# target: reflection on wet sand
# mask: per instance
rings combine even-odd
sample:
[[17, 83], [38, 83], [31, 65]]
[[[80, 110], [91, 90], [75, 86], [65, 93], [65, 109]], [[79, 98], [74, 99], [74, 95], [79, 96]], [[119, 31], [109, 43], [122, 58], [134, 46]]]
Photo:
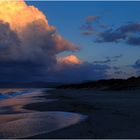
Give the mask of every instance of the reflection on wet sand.
[[2, 88], [4, 89], [0, 89], [0, 93], [5, 94], [10, 94], [10, 95], [12, 94], [16, 94], [20, 93], [27, 92], [27, 89], [21, 88], [13, 88], [15, 89], [11, 88]]
[[[85, 119], [85, 117], [86, 116], [75, 113], [64, 112], [56, 111], [41, 112], [25, 109], [23, 109], [23, 106], [31, 103], [48, 102], [56, 101], [54, 100], [53, 100], [42, 98], [43, 95], [41, 89], [39, 93], [39, 91], [29, 91], [32, 93], [24, 94], [23, 94], [6, 99], [1, 100], [0, 103], [0, 138], [25, 138], [34, 136], [54, 131], [74, 124], [79, 122], [80, 121]], [[10, 94], [9, 91], [12, 91], [10, 90], [9, 90], [2, 92], [5, 93], [8, 91], [8, 94]], [[13, 90], [18, 92], [17, 90]]]
[[[38, 90], [36, 91], [32, 90], [34, 91], [29, 90], [29, 91], [26, 90], [27, 93], [23, 94], [23, 91], [22, 93], [20, 88], [19, 91], [16, 89], [17, 90], [13, 89], [12, 93], [12, 95], [14, 91], [18, 92], [18, 93], [21, 92], [21, 95], [14, 96], [10, 98], [4, 99], [6, 100], [1, 100], [0, 103], [0, 114], [19, 113], [27, 112], [31, 112], [31, 111], [23, 109], [22, 107], [27, 104], [32, 103], [34, 103], [46, 101], [48, 100], [41, 98], [38, 97], [44, 96], [41, 93], [41, 89], [40, 91]], [[6, 89], [6, 91], [2, 93], [4, 94], [8, 91], [10, 90]], [[25, 89], [22, 90], [25, 91]], [[9, 92], [8, 94], [10, 94]]]
[[67, 126], [72, 125], [80, 121], [86, 117], [83, 116], [75, 113], [61, 112], [42, 112], [44, 113], [39, 112], [37, 113], [29, 113], [14, 115], [4, 115], [0, 116], [0, 120], [1, 120], [4, 122], [0, 124], [0, 138], [23, 138], [32, 136], [49, 132], [66, 127]]

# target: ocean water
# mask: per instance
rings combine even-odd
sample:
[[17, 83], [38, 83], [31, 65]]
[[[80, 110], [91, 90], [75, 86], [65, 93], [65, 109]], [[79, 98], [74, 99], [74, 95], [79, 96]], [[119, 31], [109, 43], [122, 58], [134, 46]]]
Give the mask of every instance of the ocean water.
[[0, 100], [6, 99], [16, 96], [29, 93], [32, 91], [29, 89], [25, 89], [19, 88], [15, 89], [17, 88], [13, 89], [14, 88], [10, 89], [12, 88], [6, 88], [2, 89], [1, 87], [0, 92]]
[[[7, 99], [13, 97], [19, 96], [25, 94], [29, 94], [35, 92], [42, 92], [44, 90], [48, 90], [46, 89], [42, 89], [44, 88], [40, 89], [26, 88], [0, 88], [0, 100]], [[49, 91], [49, 88], [48, 89]]]
[[40, 97], [43, 96], [44, 90], [49, 90], [47, 89], [40, 89], [24, 88], [4, 88], [2, 89], [1, 87], [0, 92], [0, 114], [8, 114], [19, 113], [32, 112], [27, 110], [23, 109], [24, 105], [32, 103], [47, 101], [43, 98]]

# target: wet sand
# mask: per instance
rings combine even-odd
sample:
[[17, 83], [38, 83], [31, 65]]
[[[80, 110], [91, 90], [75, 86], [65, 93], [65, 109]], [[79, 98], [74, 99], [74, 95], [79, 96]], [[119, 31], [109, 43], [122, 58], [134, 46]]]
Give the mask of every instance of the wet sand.
[[135, 90], [127, 91], [129, 90], [119, 91], [102, 91], [90, 89], [56, 89], [43, 92], [35, 89], [28, 92], [29, 93], [16, 96], [1, 100], [0, 103], [0, 138], [57, 138], [115, 138], [129, 138], [133, 139], [135, 138], [139, 139], [140, 137], [140, 90]]
[[[24, 93], [26, 94], [22, 94], [24, 90], [18, 89], [17, 88], [15, 93], [15, 89], [7, 89], [2, 91], [0, 92], [5, 95], [8, 92], [9, 95], [12, 90], [12, 94], [15, 96], [8, 95], [7, 98], [0, 101], [0, 139], [5, 139], [26, 138], [35, 137], [39, 135], [43, 135], [58, 130], [68, 127], [83, 121], [87, 118], [87, 117], [88, 116], [77, 113], [55, 110], [53, 112], [52, 110], [48, 111], [40, 111], [36, 109], [28, 109], [24, 108], [25, 105], [32, 104], [50, 103], [51, 102], [57, 101], [57, 99], [48, 99], [44, 97], [48, 94], [42, 94], [45, 93], [41, 90], [37, 89], [31, 89], [33, 90], [27, 89], [28, 90]], [[16, 93], [20, 91], [21, 95]]]
[[47, 99], [55, 99], [54, 101], [50, 102], [31, 103], [24, 106], [25, 109], [44, 112], [45, 111], [60, 111], [80, 113], [89, 117], [86, 120], [65, 128], [54, 131], [50, 133], [46, 133], [39, 135], [34, 136], [28, 138], [133, 138], [140, 138], [140, 120], [139, 122], [140, 116], [140, 90], [136, 90], [128, 91], [129, 90], [121, 91], [98, 91], [90, 89], [59, 89], [55, 90], [49, 91], [42, 96], [42, 98]]

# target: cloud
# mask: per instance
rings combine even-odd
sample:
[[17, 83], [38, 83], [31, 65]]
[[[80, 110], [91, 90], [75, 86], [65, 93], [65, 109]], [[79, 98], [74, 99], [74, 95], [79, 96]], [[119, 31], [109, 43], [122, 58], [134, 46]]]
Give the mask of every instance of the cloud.
[[123, 42], [127, 44], [135, 46], [136, 45], [140, 45], [140, 35], [139, 37], [140, 29], [140, 23], [128, 23], [128, 24], [120, 26], [119, 28], [113, 29], [111, 28], [103, 32], [99, 32], [97, 37], [95, 41], [96, 42], [114, 42], [118, 43], [119, 42]]
[[55, 27], [49, 25], [47, 20], [44, 14], [36, 8], [32, 6], [28, 6], [24, 1], [4, 1], [0, 2], [0, 21], [1, 19], [0, 26], [0, 34], [1, 40], [0, 44], [1, 48], [5, 49], [5, 52], [3, 51], [0, 52], [0, 57], [3, 57], [3, 62], [5, 58], [6, 59], [10, 59], [12, 58], [23, 61], [32, 61], [36, 62], [38, 61], [46, 63], [48, 65], [55, 63], [57, 54], [64, 51], [74, 51], [78, 49], [78, 47], [72, 43], [65, 39], [58, 33], [57, 32]]
[[[36, 63], [36, 64], [40, 63], [44, 64], [46, 70], [47, 69], [48, 69], [57, 63], [56, 59], [56, 55], [61, 52], [66, 51], [73, 51], [77, 49], [74, 45], [60, 36], [55, 30], [47, 31], [44, 25], [42, 20], [38, 20], [26, 25], [20, 34], [21, 36], [15, 31], [13, 31], [10, 27], [9, 23], [0, 22], [0, 61], [7, 63], [7, 61], [12, 61], [16, 62], [17, 61], [21, 61], [21, 64], [26, 65], [26, 61], [28, 65], [28, 62]], [[18, 63], [12, 63], [15, 68], [14, 64], [18, 65], [16, 64]], [[10, 69], [12, 69], [11, 66], [10, 64]]]
[[93, 32], [91, 31], [87, 31], [80, 33], [85, 36], [89, 36], [93, 35]]
[[54, 30], [55, 29], [47, 31], [45, 24], [43, 20], [38, 20], [26, 25], [26, 29], [25, 27], [21, 34], [22, 38], [21, 38], [23, 49], [22, 48], [23, 56], [22, 58], [26, 57], [25, 58], [25, 59], [39, 61], [37, 60], [50, 64], [48, 63], [52, 63], [53, 64], [56, 59], [56, 55], [61, 52], [68, 51], [74, 51], [78, 49], [78, 47], [73, 44], [65, 39]]
[[121, 71], [116, 71], [113, 73], [120, 75], [126, 75], [128, 73]]
[[111, 68], [108, 65], [104, 64], [98, 64], [85, 62], [79, 59], [77, 56], [73, 55], [68, 55], [70, 56], [62, 57], [61, 57], [57, 59], [58, 61], [57, 65], [55, 65], [54, 69], [52, 69], [49, 73], [54, 80], [55, 78], [55, 81], [63, 82], [67, 81], [68, 82], [80, 82], [88, 80], [95, 80], [107, 78], [107, 71]]
[[78, 47], [72, 43], [65, 39], [57, 32], [55, 27], [48, 25], [48, 21], [43, 13], [33, 6], [29, 6], [23, 1], [1, 1], [0, 4], [0, 56], [0, 60], [1, 70], [0, 77], [6, 77], [0, 79], [7, 80], [16, 80], [18, 79], [27, 80], [36, 78], [39, 79], [38, 77], [46, 77], [47, 75], [46, 73], [57, 63], [56, 56], [59, 53], [65, 51], [74, 51], [78, 49]]
[[134, 63], [134, 65], [131, 66], [137, 70], [138, 71], [136, 72], [140, 74], [140, 59], [139, 59], [135, 61], [137, 62]]
[[82, 31], [81, 34], [84, 35], [88, 36], [93, 34], [95, 30], [94, 26], [93, 28], [93, 23], [98, 21], [100, 18], [99, 16], [87, 16], [85, 20], [85, 22], [82, 26], [81, 24], [80, 30]]
[[127, 44], [134, 45], [135, 46], [140, 45], [140, 37], [130, 37], [129, 39], [128, 37]]
[[132, 65], [132, 69], [133, 67], [136, 71], [136, 75], [139, 76], [140, 76], [140, 59], [136, 60], [137, 61], [133, 64], [135, 65]]
[[70, 64], [74, 65], [72, 64], [77, 65], [82, 64], [82, 62], [77, 56], [73, 55], [71, 55], [64, 57], [60, 57], [57, 59], [58, 63], [63, 64], [67, 64], [72, 65]]
[[130, 65], [123, 65], [119, 66], [110, 66], [110, 68], [107, 73], [109, 79], [110, 78], [114, 78], [125, 79], [129, 78], [133, 76], [136, 76], [137, 74], [135, 68]]
[[35, 7], [33, 6], [29, 6], [23, 1], [25, 0], [3, 0], [1, 1], [0, 2], [0, 19], [5, 21], [6, 22], [10, 24], [11, 29], [18, 32], [18, 33], [22, 32], [23, 28], [27, 26], [26, 25], [35, 21], [38, 20], [42, 19], [43, 20], [47, 30], [49, 31], [52, 30], [56, 29], [54, 27], [49, 25], [45, 15], [39, 10]]
[[0, 2], [0, 20], [6, 23], [7, 24], [9, 24], [11, 30], [17, 34], [17, 35], [20, 40], [21, 44], [20, 45], [24, 52], [24, 48], [28, 48], [28, 52], [29, 50], [32, 52], [29, 52], [30, 54], [35, 52], [36, 49], [43, 53], [43, 52], [53, 55], [51, 54], [56, 54], [63, 51], [73, 51], [77, 49], [77, 46], [76, 46], [67, 40], [63, 38], [60, 34], [58, 34], [55, 27], [48, 24], [48, 21], [43, 13], [33, 6], [29, 6], [23, 1], [19, 1], [4, 1]]
[[126, 25], [122, 25], [121, 28], [120, 26], [118, 30], [124, 34], [131, 32], [139, 32], [140, 30], [140, 23], [130, 23]]
[[84, 62], [83, 63], [76, 65], [78, 64], [74, 65], [73, 63], [73, 65], [66, 63], [68, 64], [64, 63], [61, 63], [57, 65], [54, 72], [52, 71], [50, 71], [49, 75], [55, 79], [55, 81], [68, 82], [80, 82], [88, 80], [95, 80], [107, 78], [107, 71], [111, 68], [107, 65], [96, 64], [92, 63]]
[[19, 81], [17, 82], [32, 81], [42, 81], [47, 79], [46, 76], [47, 76], [46, 72], [48, 67], [45, 67], [45, 65], [37, 63], [30, 62], [26, 61], [17, 61], [19, 60], [14, 61], [8, 60], [10, 61], [0, 61], [0, 81], [8, 81], [15, 82]]
[[122, 57], [124, 56], [121, 54], [120, 55], [116, 55], [111, 58], [118, 59]]
[[16, 33], [10, 29], [10, 27], [8, 23], [3, 23], [5, 22], [0, 21], [0, 61], [4, 59], [16, 59], [16, 56], [14, 55], [12, 55], [12, 53], [15, 54], [15, 53], [17, 54], [19, 53], [20, 45], [20, 41]]
[[94, 61], [94, 63], [99, 64], [104, 64], [112, 62], [111, 61], [111, 59], [105, 59], [107, 60], [102, 60]]
[[123, 56], [121, 55], [115, 55], [117, 56], [108, 57], [107, 56], [105, 60], [98, 60], [93, 62], [96, 64], [108, 64], [113, 62], [113, 63], [117, 61], [119, 60], [117, 59], [119, 59]]
[[97, 16], [87, 16], [86, 19], [86, 23], [94, 23], [92, 22], [96, 21], [101, 17]]
[[[55, 27], [48, 24], [48, 21], [43, 13], [33, 6], [29, 6], [23, 1], [0, 1], [0, 61], [0, 79], [3, 81], [59, 81], [63, 81], [76, 82], [86, 80], [101, 79], [106, 77], [106, 73], [109, 68], [107, 65], [102, 65], [84, 62], [80, 60], [77, 56], [73, 55], [58, 58], [57, 55], [62, 52], [67, 51], [77, 51], [78, 47], [61, 36], [57, 31]], [[98, 19], [94, 17], [88, 17], [86, 22], [88, 24]]]
[[121, 39], [125, 39], [125, 35], [120, 32], [113, 31], [113, 29], [110, 29], [104, 32], [99, 33], [99, 35], [97, 37], [96, 43], [97, 41], [98, 43], [101, 42], [116, 42], [116, 43], [120, 41]]

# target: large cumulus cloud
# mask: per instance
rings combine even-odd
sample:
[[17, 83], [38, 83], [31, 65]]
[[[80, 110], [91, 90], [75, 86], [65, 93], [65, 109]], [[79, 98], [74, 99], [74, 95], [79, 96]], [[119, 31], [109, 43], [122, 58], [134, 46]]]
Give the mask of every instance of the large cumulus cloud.
[[[83, 62], [73, 55], [69, 56], [58, 61], [57, 56], [60, 53], [66, 51], [74, 51], [78, 49], [78, 47], [72, 43], [62, 37], [57, 31], [55, 27], [48, 24], [48, 21], [43, 13], [33, 6], [28, 6], [25, 2], [21, 1], [12, 1], [4, 1], [0, 2], [0, 62], [0, 77], [1, 81], [49, 81], [53, 80], [58, 81], [77, 81], [97, 79], [101, 79], [106, 77], [106, 72], [109, 67], [105, 65], [90, 64], [86, 62]], [[96, 19], [90, 17], [87, 22], [91, 22]], [[68, 61], [70, 63], [64, 63]]]
[[[28, 24], [20, 34], [22, 36], [19, 36], [16, 32], [11, 29], [9, 24], [2, 21], [0, 23], [0, 60], [2, 80], [7, 79], [11, 80], [11, 77], [14, 77], [16, 79], [25, 79], [29, 78], [33, 79], [32, 76], [36, 77], [37, 79], [36, 75], [40, 75], [40, 76], [44, 77], [50, 69], [54, 65], [58, 62], [56, 60], [56, 56], [59, 52], [68, 51], [72, 51], [78, 49], [74, 45], [60, 36], [55, 30], [47, 31], [45, 27], [45, 26], [42, 25], [44, 21], [37, 20], [32, 23]], [[46, 69], [44, 71], [40, 70], [42, 69]], [[5, 78], [3, 77], [5, 74]]]
[[0, 21], [0, 59], [1, 57], [0, 61], [2, 60], [9, 59], [13, 59], [15, 56], [11, 54], [16, 54], [14, 53], [18, 54], [19, 47], [20, 45], [20, 41], [16, 33], [10, 29], [10, 27], [8, 23], [3, 23], [5, 22]]
[[[12, 1], [8, 0], [10, 1], [4, 1], [0, 2], [0, 20], [2, 21], [1, 26], [1, 31], [6, 30], [7, 34], [5, 34], [5, 38], [1, 38], [4, 42], [7, 37], [11, 38], [9, 40], [17, 43], [17, 42], [14, 37], [16, 35], [20, 43], [18, 44], [20, 51], [21, 51], [19, 56], [17, 53], [12, 54], [15, 56], [18, 55], [19, 59], [28, 60], [41, 59], [38, 57], [44, 57], [45, 61], [60, 52], [67, 51], [73, 51], [77, 49], [77, 47], [57, 33], [56, 28], [53, 26], [48, 25], [48, 21], [43, 13], [33, 6], [27, 6], [25, 2], [18, 0], [20, 1]], [[7, 44], [7, 49], [8, 47], [14, 48], [17, 44], [13, 46]], [[4, 31], [3, 33], [2, 31], [1, 36], [4, 35]], [[8, 34], [9, 31], [12, 34]]]

